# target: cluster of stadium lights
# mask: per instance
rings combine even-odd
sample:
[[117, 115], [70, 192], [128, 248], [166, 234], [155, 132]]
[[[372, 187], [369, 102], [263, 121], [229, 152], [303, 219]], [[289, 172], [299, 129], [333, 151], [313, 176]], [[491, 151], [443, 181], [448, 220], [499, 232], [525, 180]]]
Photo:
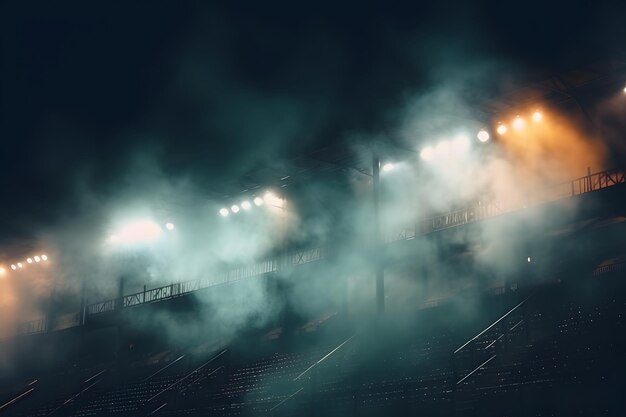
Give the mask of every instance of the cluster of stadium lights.
[[[470, 138], [466, 135], [460, 134], [450, 140], [444, 140], [435, 145], [429, 145], [423, 148], [420, 152], [421, 159], [425, 161], [431, 161], [437, 159], [444, 159], [464, 154], [470, 148], [471, 144]], [[512, 120], [511, 125], [515, 131], [522, 131], [526, 126], [526, 120], [518, 115]], [[483, 128], [476, 135], [479, 142], [486, 143], [491, 139], [491, 135], [487, 129]], [[507, 134], [508, 128], [506, 124], [499, 122], [496, 128], [496, 132], [500, 135]], [[531, 116], [532, 121], [536, 123], [543, 121], [543, 114], [539, 111], [535, 111]], [[395, 167], [393, 163], [387, 162], [381, 166], [383, 172], [391, 171]]]
[[[159, 238], [163, 232], [161, 227], [155, 222], [149, 219], [140, 219], [126, 224], [114, 233], [108, 237], [108, 243], [113, 245], [126, 244], [130, 244], [139, 242], [143, 242], [155, 240]], [[174, 223], [169, 222], [164, 225], [168, 231], [173, 231], [175, 227]]]
[[[422, 149], [420, 156], [424, 161], [429, 161], [436, 158], [453, 156], [455, 154], [461, 154], [468, 150], [470, 145], [470, 140], [465, 136], [461, 135], [450, 141], [443, 141], [435, 146], [428, 146]], [[514, 130], [519, 131], [523, 130], [526, 126], [526, 120], [518, 114], [512, 121], [511, 125]], [[489, 131], [484, 128], [478, 132], [476, 136], [479, 142], [484, 143], [488, 142], [491, 138]], [[499, 122], [495, 130], [501, 136], [506, 134], [509, 130], [507, 124]], [[539, 111], [535, 111], [531, 116], [533, 123], [540, 123], [543, 119], [543, 114]]]
[[463, 154], [470, 148], [470, 140], [468, 136], [463, 134], [461, 134], [454, 138], [455, 139], [441, 141], [436, 146], [425, 146], [420, 152], [421, 159], [425, 161], [430, 161], [436, 158], [438, 159]]
[[259, 207], [266, 203], [269, 203], [274, 200], [279, 199], [271, 191], [267, 191], [262, 198], [256, 195], [252, 200], [252, 202], [248, 200], [244, 200], [239, 204], [233, 204], [230, 208], [224, 207], [219, 210], [219, 214], [223, 217], [228, 217], [231, 213], [236, 214], [242, 211], [248, 211], [254, 207], [254, 206]]
[[[518, 115], [512, 120], [511, 125], [515, 131], [519, 131], [523, 130], [526, 126], [526, 120]], [[497, 126], [496, 131], [500, 135], [505, 135], [508, 131], [508, 126], [504, 123], [500, 122]], [[539, 111], [535, 111], [531, 117], [533, 122], [537, 123], [543, 121], [543, 114]], [[483, 142], [489, 140], [488, 132], [485, 130], [481, 130], [478, 135], [479, 140]], [[486, 133], [487, 137], [483, 135], [483, 140], [480, 136], [482, 132]]]
[[[45, 254], [40, 255], [36, 255], [32, 257], [28, 257], [24, 262], [17, 262], [16, 264], [12, 264], [10, 267], [14, 272], [20, 269], [24, 269], [28, 264], [34, 264], [42, 262], [46, 262], [48, 260], [48, 256]], [[5, 275], [7, 271], [4, 267], [0, 267], [0, 275]]]

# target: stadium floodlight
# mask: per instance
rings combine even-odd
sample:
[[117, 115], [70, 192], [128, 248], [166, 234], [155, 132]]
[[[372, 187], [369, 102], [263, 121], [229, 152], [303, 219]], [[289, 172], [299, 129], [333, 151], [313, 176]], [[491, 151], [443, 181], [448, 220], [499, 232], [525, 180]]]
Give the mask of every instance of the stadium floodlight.
[[169, 222], [165, 224], [166, 229], [170, 231], [174, 230], [175, 227], [173, 223]]
[[285, 200], [271, 191], [266, 191], [266, 192], [263, 197], [264, 203], [271, 207], [280, 208], [278, 209], [284, 210], [285, 208]]
[[27, 263], [32, 264], [33, 260], [32, 258], [27, 258]]
[[47, 261], [48, 259], [47, 255], [46, 254], [42, 254], [41, 257], [41, 258], [43, 261]]
[[257, 196], [257, 197], [254, 198], [253, 201], [256, 206], [261, 206], [263, 204], [263, 200], [262, 198]]
[[543, 116], [541, 112], [539, 111], [535, 111], [532, 116], [533, 121], [538, 122], [540, 122], [542, 120]]
[[504, 124], [499, 124], [496, 130], [498, 134], [502, 135], [506, 134], [506, 133], [508, 130], [507, 126]]
[[251, 208], [251, 204], [250, 202], [246, 200], [241, 203], [241, 208], [245, 210], [249, 210]]
[[38, 256], [34, 256], [35, 263], [36, 261], [37, 263], [40, 262], [41, 258]]
[[382, 166], [382, 169], [384, 172], [388, 172], [394, 169], [394, 164], [390, 163], [386, 163]]
[[431, 146], [427, 146], [421, 150], [420, 155], [421, 159], [425, 161], [431, 161], [434, 155], [434, 150]]
[[488, 130], [482, 129], [478, 132], [477, 136], [478, 140], [483, 143], [489, 141], [490, 137]]
[[522, 119], [519, 115], [517, 116], [516, 116], [512, 124], [513, 126], [516, 130], [520, 130], [524, 128], [525, 126], [525, 122], [523, 118]]
[[225, 217], [229, 215], [229, 210], [226, 208], [222, 208], [219, 210], [219, 214], [223, 217]]
[[234, 213], [238, 213], [240, 209], [238, 205], [232, 205], [231, 207], [231, 211]]
[[18, 267], [14, 264], [12, 264], [11, 267], [11, 269], [15, 271], [17, 268]]
[[267, 191], [264, 195], [263, 200], [264, 198], [264, 202], [268, 203], [275, 199], [276, 198], [274, 194], [270, 191]]
[[17, 265], [18, 268], [23, 268], [23, 264], [20, 262], [18, 262]]
[[162, 230], [160, 226], [153, 221], [148, 219], [141, 219], [129, 223], [125, 225], [115, 234], [108, 239], [110, 243], [119, 244], [117, 243], [126, 244], [144, 242], [155, 240], [160, 237]]

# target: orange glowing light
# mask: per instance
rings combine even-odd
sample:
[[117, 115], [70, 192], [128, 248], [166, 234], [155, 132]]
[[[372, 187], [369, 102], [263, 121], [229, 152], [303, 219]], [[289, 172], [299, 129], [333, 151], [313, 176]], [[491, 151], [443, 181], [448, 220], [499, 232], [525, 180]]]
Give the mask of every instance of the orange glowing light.
[[507, 126], [503, 124], [500, 124], [496, 129], [498, 134], [503, 135], [508, 131]]
[[520, 130], [524, 128], [525, 127], [525, 123], [524, 119], [519, 116], [517, 116], [513, 122], [513, 126], [516, 130]]
[[541, 112], [537, 111], [535, 111], [532, 116], [533, 121], [538, 122], [540, 122], [542, 120], [543, 116]]

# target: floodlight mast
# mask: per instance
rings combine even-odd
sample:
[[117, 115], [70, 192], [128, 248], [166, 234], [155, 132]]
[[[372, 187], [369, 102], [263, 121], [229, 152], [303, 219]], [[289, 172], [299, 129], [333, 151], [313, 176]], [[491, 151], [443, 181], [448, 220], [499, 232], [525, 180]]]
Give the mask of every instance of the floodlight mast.
[[380, 227], [380, 160], [375, 154], [372, 160], [373, 182], [374, 216], [374, 240], [373, 244], [374, 248], [374, 262], [376, 289], [377, 313], [380, 317], [384, 312], [385, 307], [384, 302], [384, 268], [381, 256], [382, 244], [381, 246]]

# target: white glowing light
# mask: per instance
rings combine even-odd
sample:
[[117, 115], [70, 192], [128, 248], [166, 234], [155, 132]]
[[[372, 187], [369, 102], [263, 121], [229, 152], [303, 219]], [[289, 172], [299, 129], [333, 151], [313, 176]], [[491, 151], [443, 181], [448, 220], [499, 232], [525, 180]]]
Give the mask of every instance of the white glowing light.
[[142, 219], [143, 220], [138, 220], [128, 224], [123, 227], [115, 234], [109, 238], [109, 243], [122, 243], [122, 244], [151, 241], [156, 239], [161, 235], [162, 231], [161, 227], [152, 220]]
[[451, 145], [453, 151], [458, 154], [463, 154], [469, 150], [470, 146], [470, 140], [466, 135], [462, 134], [456, 137], [450, 144], [450, 147]]
[[238, 213], [240, 211], [239, 206], [235, 205], [232, 205], [231, 207], [231, 211], [234, 213]]
[[543, 116], [541, 112], [537, 111], [535, 111], [532, 116], [533, 121], [538, 122], [540, 122], [542, 120]]
[[496, 130], [498, 134], [503, 135], [508, 131], [507, 126], [503, 124], [499, 124]]
[[174, 230], [175, 227], [173, 223], [169, 223], [168, 221], [165, 226], [167, 230], [171, 230], [170, 231]]
[[513, 126], [516, 130], [520, 130], [524, 128], [525, 127], [525, 123], [524, 119], [517, 115], [513, 122]]
[[229, 212], [227, 208], [222, 208], [219, 210], [219, 214], [224, 217], [228, 216]]
[[527, 258], [527, 262], [530, 263], [531, 262], [531, 258], [529, 255]]
[[32, 264], [33, 261], [32, 258], [27, 258], [27, 263]]
[[626, 93], [626, 85], [623, 90], [624, 93]]
[[277, 197], [271, 192], [269, 191], [265, 193], [263, 198], [264, 200], [264, 202], [268, 203], [275, 199]]
[[47, 255], [46, 254], [42, 254], [41, 257], [41, 258], [43, 261], [47, 261], [48, 259]]
[[249, 210], [251, 207], [251, 203], [248, 201], [243, 201], [241, 204], [241, 208], [245, 210]]
[[39, 256], [35, 256], [34, 258], [35, 262], [40, 262], [41, 258]]
[[18, 262], [17, 265], [18, 268], [23, 268], [23, 264], [20, 262]]
[[420, 155], [421, 159], [428, 161], [432, 160], [432, 159], [434, 155], [434, 150], [431, 146], [427, 146], [421, 150]]
[[394, 164], [390, 163], [386, 163], [382, 166], [382, 169], [384, 172], [388, 172], [394, 169]]
[[264, 198], [264, 204], [265, 202], [268, 206], [282, 209], [285, 208], [285, 201], [279, 196], [270, 191], [267, 191], [264, 195], [263, 200]]
[[261, 206], [263, 204], [263, 200], [262, 198], [257, 196], [258, 197], [255, 197], [253, 201], [256, 206]]
[[17, 268], [15, 264], [12, 264], [11, 267], [12, 270], [16, 270]]
[[489, 132], [487, 130], [483, 129], [482, 129], [478, 132], [477, 136], [478, 140], [483, 143], [487, 142], [490, 138]]
[[6, 271], [4, 267], [0, 267], [0, 275], [5, 275], [6, 273]]

